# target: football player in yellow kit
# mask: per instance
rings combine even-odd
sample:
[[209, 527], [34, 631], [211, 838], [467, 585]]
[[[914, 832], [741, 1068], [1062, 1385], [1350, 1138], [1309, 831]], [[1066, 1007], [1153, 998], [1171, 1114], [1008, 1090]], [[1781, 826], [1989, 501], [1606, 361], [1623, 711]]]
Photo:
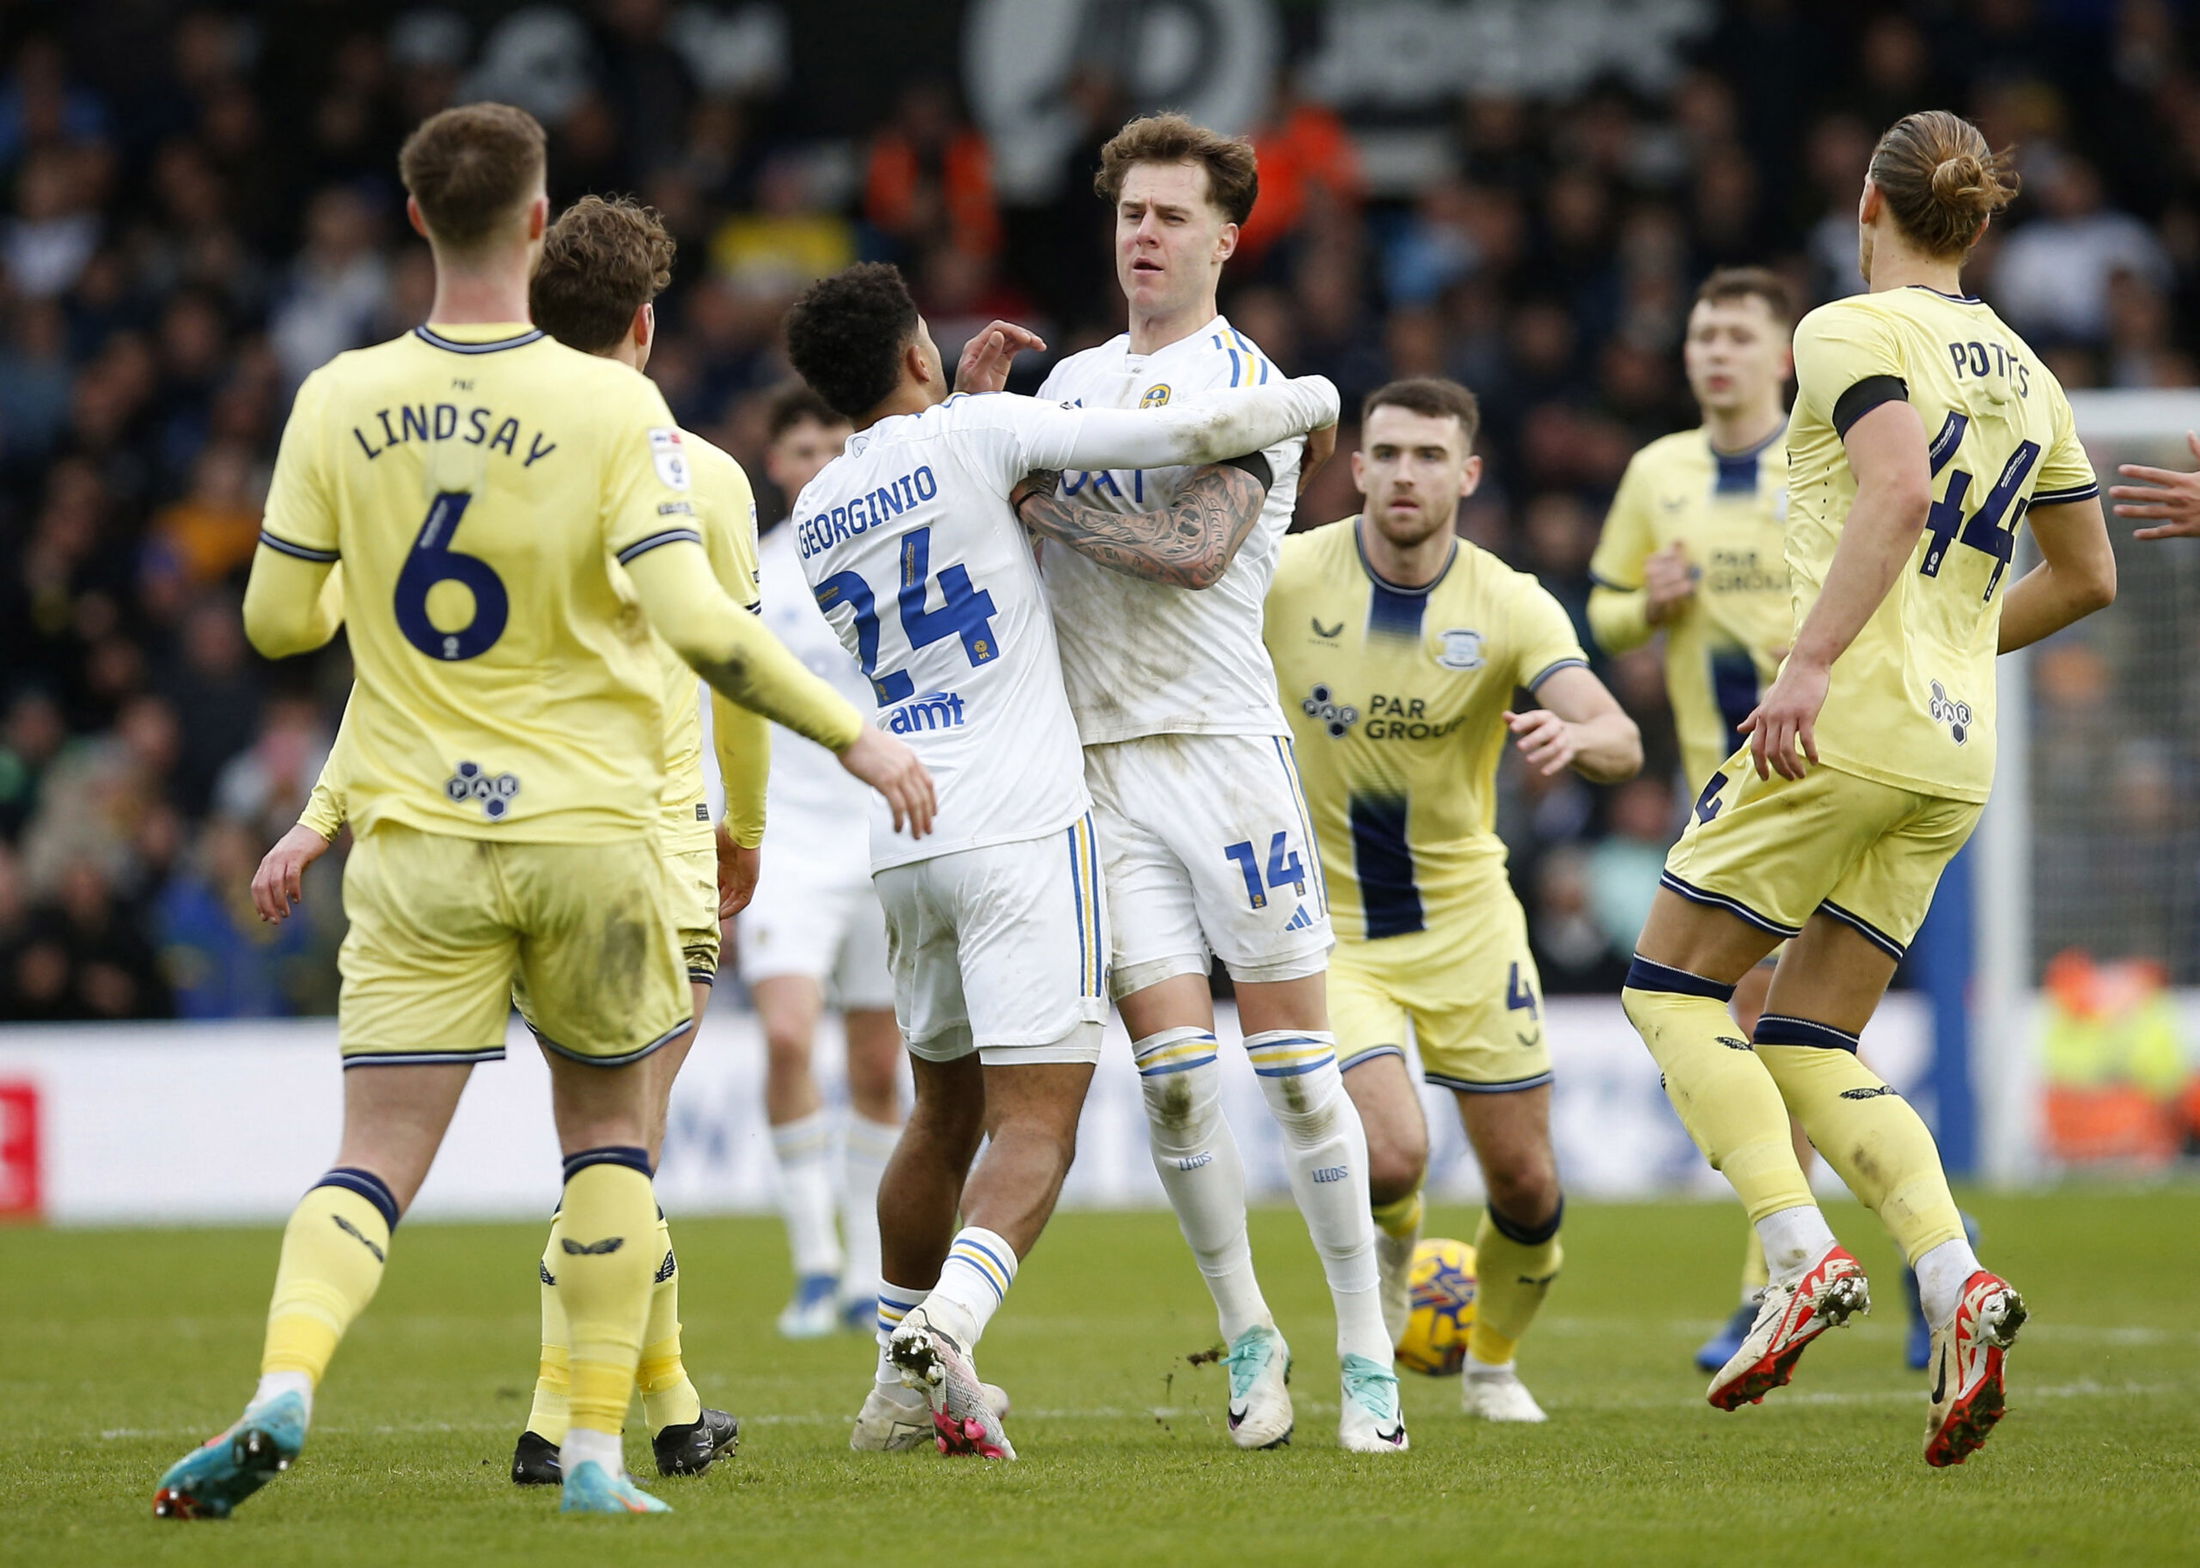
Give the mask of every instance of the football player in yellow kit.
[[[739, 910], [756, 884], [770, 750], [768, 721], [748, 709], [715, 696], [714, 739], [727, 799], [726, 821], [713, 828], [705, 801], [697, 681], [689, 665], [659, 638], [665, 776], [657, 835], [674, 895], [676, 923], [699, 1027], [716, 975], [721, 915]], [[669, 281], [676, 245], [656, 214], [632, 200], [584, 196], [549, 228], [529, 290], [532, 320], [563, 345], [643, 370], [656, 340], [654, 298]], [[650, 1313], [637, 1380], [660, 1474], [700, 1474], [737, 1442], [738, 1425], [729, 1413], [703, 1407], [683, 1362], [678, 1312], [679, 1272], [667, 1221], [659, 1214]], [[754, 613], [759, 609], [754, 495], [737, 461], [690, 432], [681, 432], [690, 467], [693, 518], [718, 583], [735, 602]], [[541, 1351], [534, 1402], [510, 1469], [517, 1484], [552, 1484], [560, 1480], [559, 1447], [567, 1427], [570, 1340], [557, 1286], [561, 1226], [555, 1221], [540, 1265]], [[327, 850], [345, 821], [341, 774], [350, 734], [348, 721], [299, 821], [269, 853], [254, 878], [254, 898], [264, 919], [284, 920], [298, 898], [301, 870]], [[670, 1088], [697, 1035], [693, 1027], [650, 1058], [656, 1081], [648, 1150], [653, 1166], [660, 1157]], [[523, 1015], [532, 1016], [521, 986], [514, 993]]]
[[[1932, 1335], [1927, 1462], [1957, 1464], [1980, 1446], [2004, 1410], [2004, 1357], [2027, 1313], [2017, 1292], [1976, 1260], [1923, 1120], [1856, 1056], [1857, 1043], [1947, 864], [1974, 827], [1994, 771], [1995, 654], [2032, 643], [2112, 601], [2116, 574], [2093, 475], [2056, 380], [1988, 306], [1959, 290], [1962, 263], [2014, 184], [1975, 126], [1942, 110], [1902, 119], [1876, 145], [1859, 202], [1860, 260], [1870, 291], [1814, 310], [1796, 331], [1797, 399], [1789, 434], [1791, 512], [1787, 543], [1796, 625], [1780, 673], [1744, 725], [1751, 742], [1707, 782], [1668, 864], [1622, 997], [1695, 1143], [1736, 1188], [1764, 1245], [1771, 1278], [1750, 1333], [1707, 1391], [1713, 1406], [1732, 1410], [1786, 1383], [1809, 1341], [1869, 1306], [1867, 1281], [1814, 1202], [1787, 1135], [1790, 1112], [1854, 1193], [1886, 1223], [1916, 1270]], [[1789, 939], [1752, 1040], [1736, 1039], [1726, 1007], [1737, 981], [1782, 939]], [[2016, 532], [2029, 515], [2043, 564], [2008, 584]]]
[[[1265, 607], [1265, 632], [1326, 877], [1338, 942], [1330, 958], [1328, 992], [1346, 1084], [1366, 1128], [1385, 1313], [1394, 1341], [1406, 1325], [1406, 1281], [1419, 1231], [1429, 1135], [1404, 1057], [1410, 1031], [1427, 1081], [1452, 1090], [1489, 1196], [1475, 1244], [1481, 1283], [1461, 1394], [1469, 1413], [1500, 1422], [1545, 1419], [1514, 1368], [1514, 1353], [1560, 1268], [1563, 1204], [1548, 1123], [1551, 1065], [1524, 916], [1506, 878], [1504, 846], [1494, 832], [1496, 771], [1509, 732], [1530, 765], [1549, 775], [1568, 767], [1599, 783], [1630, 778], [1642, 764], [1637, 728], [1591, 671], [1565, 612], [1539, 582], [1455, 535], [1457, 504], [1481, 478], [1473, 443], [1480, 416], [1471, 392], [1447, 380], [1404, 380], [1369, 395], [1352, 471], [1366, 499], [1363, 514], [1286, 538]], [[1535, 704], [1514, 710], [1521, 689]]]
[[342, 1337], [377, 1289], [395, 1226], [425, 1177], [474, 1063], [501, 1057], [511, 977], [523, 975], [548, 1059], [565, 1172], [559, 1289], [571, 1335], [570, 1427], [561, 1454], [565, 1510], [626, 1515], [664, 1510], [626, 1476], [620, 1444], [658, 1257], [648, 1140], [652, 1075], [636, 1066], [691, 1027], [692, 1009], [655, 829], [662, 788], [662, 684], [651, 627], [722, 692], [832, 746], [921, 833], [935, 796], [917, 759], [811, 676], [716, 585], [694, 525], [690, 460], [660, 395], [629, 367], [562, 347], [529, 323], [527, 286], [547, 229], [543, 128], [520, 109], [476, 103], [431, 117], [400, 153], [409, 215], [435, 256], [436, 292], [430, 320], [393, 341], [337, 357], [302, 385], [286, 426], [244, 605], [246, 632], [269, 658], [310, 651], [345, 628], [357, 671], [343, 790], [359, 841], [348, 866], [339, 1028], [346, 1104], [338, 1162], [302, 1199], [285, 1232], [257, 1389], [240, 1420], [163, 1474], [154, 1511], [167, 1518], [222, 1517], [295, 1460], [305, 1441], [314, 1393]]

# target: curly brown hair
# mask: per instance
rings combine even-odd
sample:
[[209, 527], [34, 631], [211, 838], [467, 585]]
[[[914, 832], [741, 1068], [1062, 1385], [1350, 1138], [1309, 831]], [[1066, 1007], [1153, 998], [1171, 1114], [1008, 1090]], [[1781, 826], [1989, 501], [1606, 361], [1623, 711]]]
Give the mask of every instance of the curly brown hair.
[[435, 242], [463, 250], [479, 245], [540, 187], [545, 171], [545, 133], [539, 122], [523, 109], [497, 103], [478, 103], [447, 109], [422, 122], [406, 139], [399, 154], [400, 176], [409, 195], [418, 203], [424, 222]]
[[1257, 160], [1249, 139], [1225, 137], [1177, 113], [1164, 113], [1132, 119], [1101, 150], [1101, 164], [1094, 181], [1095, 192], [1112, 204], [1118, 200], [1128, 172], [1137, 165], [1197, 163], [1207, 171], [1209, 199], [1230, 223], [1243, 224], [1253, 208], [1258, 194]]
[[828, 406], [849, 420], [859, 419], [894, 393], [900, 380], [900, 355], [917, 333], [920, 315], [900, 271], [890, 263], [861, 262], [812, 284], [795, 302], [784, 321], [788, 356], [795, 370]]
[[530, 306], [534, 323], [568, 346], [593, 355], [604, 352], [625, 338], [636, 311], [668, 287], [677, 247], [657, 212], [629, 197], [605, 198], [588, 194], [568, 208], [547, 231], [540, 263], [530, 286]]

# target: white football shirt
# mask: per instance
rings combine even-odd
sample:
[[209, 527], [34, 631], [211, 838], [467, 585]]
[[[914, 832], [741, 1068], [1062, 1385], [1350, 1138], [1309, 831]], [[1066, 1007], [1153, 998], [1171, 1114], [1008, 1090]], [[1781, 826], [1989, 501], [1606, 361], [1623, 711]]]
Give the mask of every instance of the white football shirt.
[[[883, 798], [845, 771], [834, 753], [795, 732], [774, 725], [766, 807], [770, 852], [797, 856], [810, 883], [827, 889], [870, 881], [870, 840], [854, 828], [887, 811]], [[783, 523], [763, 535], [759, 548], [759, 584], [765, 624], [804, 665], [864, 712], [875, 706], [873, 687], [817, 605], [804, 576], [792, 527]]]
[[[1040, 554], [1072, 709], [1086, 745], [1167, 733], [1287, 735], [1263, 635], [1263, 604], [1295, 506], [1303, 437], [1293, 436], [1264, 451], [1273, 477], [1261, 516], [1218, 583], [1197, 592], [1127, 577], [1049, 541]], [[1159, 410], [1219, 389], [1277, 384], [1285, 377], [1219, 314], [1203, 328], [1149, 355], [1132, 354], [1127, 333], [1056, 364], [1039, 396], [1096, 408]], [[1166, 507], [1189, 467], [1064, 472], [1062, 495], [1126, 514]]]

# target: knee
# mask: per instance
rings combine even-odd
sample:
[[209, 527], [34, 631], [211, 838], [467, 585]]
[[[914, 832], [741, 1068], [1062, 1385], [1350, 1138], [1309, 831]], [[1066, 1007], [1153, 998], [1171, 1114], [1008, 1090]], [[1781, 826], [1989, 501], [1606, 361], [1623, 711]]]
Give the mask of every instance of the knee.
[[1406, 1148], [1390, 1145], [1377, 1146], [1371, 1142], [1368, 1167], [1371, 1204], [1379, 1206], [1399, 1201], [1410, 1196], [1421, 1187], [1426, 1171], [1426, 1147]]
[[1527, 1234], [1555, 1228], [1564, 1203], [1554, 1164], [1546, 1152], [1537, 1157], [1512, 1163], [1486, 1173], [1489, 1208], [1502, 1229], [1513, 1228]]

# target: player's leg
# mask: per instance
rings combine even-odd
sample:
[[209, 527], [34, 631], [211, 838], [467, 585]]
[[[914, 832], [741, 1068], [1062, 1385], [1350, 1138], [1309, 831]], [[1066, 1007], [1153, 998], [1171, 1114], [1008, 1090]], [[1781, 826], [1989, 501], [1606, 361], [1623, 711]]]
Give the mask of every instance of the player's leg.
[[[1714, 1372], [1737, 1352], [1755, 1318], [1762, 1290], [1769, 1281], [1762, 1244], [1752, 1226], [1744, 1224], [1744, 1247], [1738, 1304], [1726, 1323], [1696, 1352], [1695, 1365], [1704, 1372]], [[1738, 983], [1728, 1008], [1743, 1039], [1751, 1038], [1771, 982], [1773, 963], [1770, 958], [1749, 969]], [[1791, 1142], [1806, 1179], [1816, 1158], [1800, 1125], [1791, 1119]]]
[[901, 1036], [894, 1014], [883, 917], [874, 892], [866, 885], [847, 925], [835, 974], [835, 994], [842, 1011], [846, 1048], [849, 1112], [842, 1135], [839, 1202], [845, 1259], [840, 1282], [839, 1309], [843, 1326], [867, 1331], [874, 1321], [881, 1266], [876, 1197], [901, 1128]]
[[1908, 1103], [1858, 1058], [1858, 1038], [1929, 902], [1939, 874], [1968, 836], [1979, 810], [1969, 803], [1920, 800], [1916, 810], [1865, 857], [1825, 901], [1777, 975], [1757, 1033], [1757, 1049], [1821, 1153], [1893, 1235], [1917, 1275], [1924, 1313], [1933, 1327], [1931, 1358], [1934, 1380], [1925, 1456], [1934, 1465], [1959, 1463], [1982, 1444], [2003, 1412], [2002, 1359], [2026, 1317], [2026, 1306], [2009, 1284], [1980, 1265], [1952, 1196], [1931, 1133]]
[[261, 1381], [243, 1416], [221, 1436], [168, 1468], [156, 1495], [155, 1515], [176, 1518], [224, 1517], [293, 1460], [303, 1446], [316, 1388], [344, 1334], [378, 1289], [395, 1226], [424, 1179], [474, 1063], [503, 1057], [506, 983], [512, 967], [513, 939], [471, 867], [472, 847], [406, 829], [385, 827], [361, 836], [346, 867], [345, 900], [351, 926], [338, 959], [344, 980], [339, 1033], [345, 1060], [343, 1129], [335, 1165], [304, 1195], [286, 1227], [263, 1347]]
[[794, 1291], [779, 1318], [779, 1331], [788, 1337], [809, 1338], [831, 1333], [835, 1325], [835, 1299], [843, 1262], [834, 1216], [832, 1123], [812, 1074], [811, 1055], [824, 1001], [822, 983], [810, 974], [784, 973], [753, 980], [749, 986], [766, 1039], [765, 1108], [778, 1180], [778, 1193], [795, 1275]]
[[1490, 1420], [1540, 1422], [1545, 1415], [1516, 1375], [1515, 1354], [1564, 1263], [1560, 1234], [1564, 1206], [1549, 1128], [1550, 1089], [1547, 1082], [1530, 1088], [1490, 1092], [1454, 1091], [1466, 1135], [1479, 1161], [1487, 1199], [1475, 1241], [1478, 1284], [1475, 1321], [1470, 1334], [1462, 1397], [1468, 1411]]
[[1765, 1248], [1770, 1281], [1750, 1333], [1737, 1353], [1715, 1374], [1707, 1398], [1728, 1410], [1784, 1384], [1809, 1341], [1869, 1306], [1868, 1289], [1855, 1259], [1838, 1245], [1812, 1196], [1792, 1145], [1787, 1102], [1762, 1057], [1736, 1031], [1727, 1010], [1736, 983], [1782, 938], [1795, 936], [1823, 899], [1914, 810], [1914, 795], [1821, 766], [1801, 780], [1759, 779], [1743, 754], [1713, 776], [1671, 853], [1622, 1000], [1661, 1068], [1668, 1095], [1699, 1148], [1736, 1189]]
[[1347, 1057], [1340, 1063], [1344, 1083], [1363, 1124], [1368, 1143], [1371, 1215], [1375, 1223], [1380, 1298], [1386, 1330], [1394, 1345], [1403, 1333], [1410, 1310], [1409, 1281], [1414, 1253], [1422, 1231], [1423, 1197], [1429, 1146], [1427, 1123], [1401, 1051], [1379, 1046]]
[[1144, 748], [1135, 742], [1086, 748], [1086, 766], [1112, 931], [1111, 986], [1140, 1074], [1153, 1166], [1217, 1310], [1219, 1329], [1231, 1356], [1231, 1431], [1240, 1446], [1270, 1447], [1287, 1439], [1293, 1423], [1285, 1381], [1289, 1357], [1255, 1275], [1247, 1225], [1245, 1172], [1234, 1134], [1223, 1115], [1207, 952], [1196, 907], [1196, 891], [1157, 826], [1182, 806], [1166, 804], [1168, 778], [1156, 782]]
[[949, 1243], [933, 1289], [893, 1335], [889, 1354], [909, 1385], [926, 1390], [943, 1451], [1014, 1459], [997, 1407], [977, 1377], [974, 1356], [979, 1342], [1050, 1216], [1074, 1155], [1079, 1116], [1100, 1051], [1106, 1000], [1105, 898], [1088, 815], [1059, 835], [962, 852], [929, 863], [957, 918], [957, 948], [969, 1033], [982, 1061], [985, 1148], [961, 1190], [961, 1225]]
[[657, 1512], [664, 1506], [634, 1486], [624, 1470], [621, 1435], [642, 1355], [654, 1279], [662, 1264], [649, 1142], [658, 1128], [666, 1082], [648, 1060], [694, 1027], [694, 997], [677, 931], [680, 923], [662, 861], [647, 841], [586, 845], [505, 845], [500, 869], [515, 924], [522, 932], [518, 958], [536, 1036], [552, 1068], [553, 1107], [566, 1170], [554, 1270], [569, 1336], [569, 1426], [559, 1456], [567, 1511]]

